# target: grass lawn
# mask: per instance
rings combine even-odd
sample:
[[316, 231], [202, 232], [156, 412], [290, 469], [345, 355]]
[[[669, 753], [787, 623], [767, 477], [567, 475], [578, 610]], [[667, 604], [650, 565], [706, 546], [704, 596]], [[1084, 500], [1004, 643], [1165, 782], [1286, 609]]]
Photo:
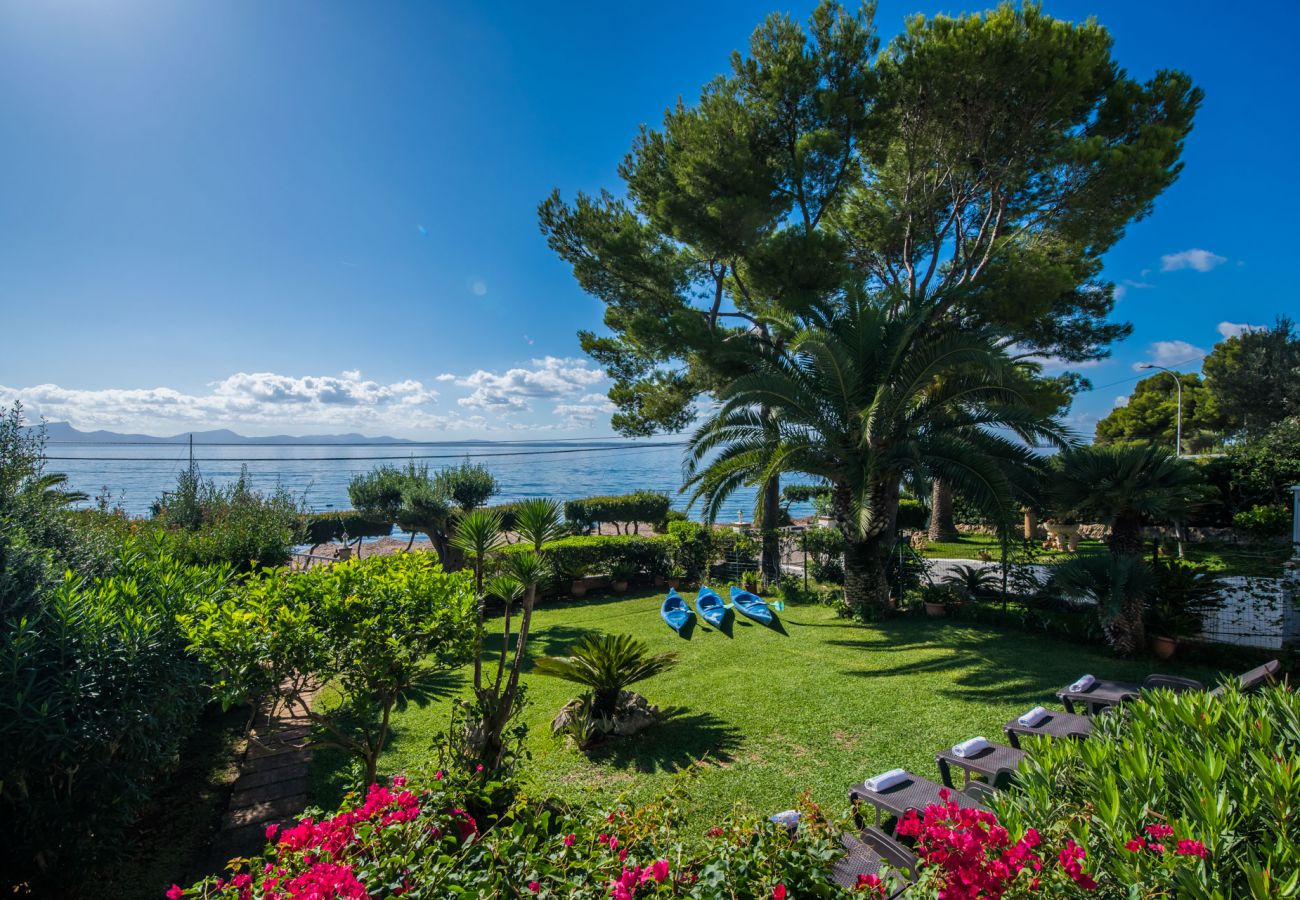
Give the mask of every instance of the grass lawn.
[[[578, 687], [554, 678], [528, 677], [531, 764], [526, 771], [541, 791], [604, 804], [621, 794], [643, 801], [668, 788], [676, 774], [693, 767], [699, 776], [689, 785], [684, 835], [702, 832], [715, 817], [739, 803], [762, 813], [789, 808], [803, 789], [834, 812], [847, 809], [847, 787], [856, 780], [899, 765], [937, 780], [934, 753], [974, 734], [1003, 741], [1002, 723], [1036, 704], [1055, 705], [1054, 691], [1084, 673], [1138, 680], [1154, 668], [1148, 661], [1121, 662], [1089, 647], [1008, 631], [910, 617], [871, 627], [850, 623], [822, 606], [788, 607], [774, 629], [739, 618], [726, 634], [700, 625], [684, 640], [662, 623], [658, 591], [550, 605], [535, 612], [532, 654], [564, 654], [588, 631], [635, 634], [657, 651], [676, 650], [681, 658], [676, 668], [635, 687], [669, 716], [655, 728], [585, 755], [550, 734], [549, 722]], [[466, 689], [468, 669], [444, 681], [440, 696], [410, 706], [395, 718], [395, 736], [380, 766], [383, 772], [413, 771], [433, 762], [448, 722], [450, 696]], [[314, 799], [327, 808], [337, 804], [346, 781], [347, 762], [338, 753], [317, 751], [313, 772]], [[1172, 671], [1208, 680], [1214, 673], [1173, 667]]]

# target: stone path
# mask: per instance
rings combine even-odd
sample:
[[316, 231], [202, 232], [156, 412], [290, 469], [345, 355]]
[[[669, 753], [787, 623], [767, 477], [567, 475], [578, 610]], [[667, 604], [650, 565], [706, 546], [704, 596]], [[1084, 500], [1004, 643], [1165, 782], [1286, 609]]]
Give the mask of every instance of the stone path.
[[296, 818], [306, 806], [308, 797], [308, 772], [311, 753], [309, 742], [311, 727], [308, 718], [283, 710], [269, 720], [260, 713], [250, 734], [238, 777], [233, 787], [221, 828], [210, 849], [211, 871], [222, 870], [230, 859], [261, 853], [266, 842], [265, 831], [269, 824], [283, 824]]

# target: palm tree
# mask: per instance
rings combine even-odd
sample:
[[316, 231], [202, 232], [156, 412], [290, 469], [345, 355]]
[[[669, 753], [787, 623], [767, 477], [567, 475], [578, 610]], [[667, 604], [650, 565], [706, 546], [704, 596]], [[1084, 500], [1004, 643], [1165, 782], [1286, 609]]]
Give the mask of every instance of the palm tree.
[[[1031, 408], [1020, 391], [1024, 381], [992, 332], [930, 319], [931, 309], [920, 302], [887, 304], [851, 297], [838, 304], [812, 308], [782, 350], [755, 344], [753, 368], [719, 390], [720, 407], [693, 434], [686, 464], [687, 486], [693, 488], [692, 502], [702, 498], [708, 519], [714, 518], [727, 497], [743, 484], [758, 483], [784, 472], [798, 472], [825, 479], [832, 487], [833, 514], [845, 538], [845, 599], [862, 614], [875, 614], [887, 607], [886, 556], [893, 540], [901, 485], [905, 478], [938, 477], [1009, 529], [1014, 518], [1013, 496], [1034, 493], [1032, 476], [1040, 461], [1028, 447], [1003, 433], [1008, 429], [1026, 438], [1062, 443], [1066, 438], [1055, 420]], [[776, 436], [768, 433], [768, 422], [775, 422]]]
[[1073, 448], [1060, 454], [1054, 462], [1050, 490], [1056, 511], [1078, 518], [1096, 520], [1110, 526], [1109, 550], [1115, 555], [1140, 555], [1142, 551], [1142, 527], [1144, 522], [1181, 523], [1204, 494], [1204, 483], [1195, 465], [1154, 444], [1116, 444]]
[[593, 717], [611, 718], [615, 713], [619, 696], [628, 686], [666, 671], [677, 663], [677, 653], [651, 654], [647, 645], [630, 635], [601, 635], [587, 635], [569, 657], [541, 657], [535, 660], [533, 671], [539, 674], [560, 678], [591, 688], [593, 698], [590, 712]]
[[473, 686], [476, 693], [482, 691], [482, 655], [484, 611], [484, 568], [487, 555], [504, 544], [501, 516], [498, 511], [480, 508], [464, 512], [459, 515], [450, 543], [472, 561], [476, 601], [476, 635], [474, 657], [474, 679]]

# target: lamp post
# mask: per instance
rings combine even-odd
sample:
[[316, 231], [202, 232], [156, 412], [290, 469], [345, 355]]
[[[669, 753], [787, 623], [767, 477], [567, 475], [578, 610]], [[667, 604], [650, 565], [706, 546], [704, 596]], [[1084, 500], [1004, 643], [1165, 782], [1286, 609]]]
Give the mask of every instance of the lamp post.
[[1165, 367], [1148, 363], [1139, 365], [1139, 369], [1156, 369], [1171, 375], [1175, 381], [1177, 390], [1176, 413], [1176, 457], [1181, 457], [1181, 379], [1177, 373]]

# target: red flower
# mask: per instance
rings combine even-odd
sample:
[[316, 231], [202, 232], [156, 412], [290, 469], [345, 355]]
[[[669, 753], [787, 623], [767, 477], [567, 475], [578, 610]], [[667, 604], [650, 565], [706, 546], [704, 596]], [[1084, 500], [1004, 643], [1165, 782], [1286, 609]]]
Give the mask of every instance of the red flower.
[[1189, 856], [1196, 856], [1202, 858], [1208, 857], [1208, 851], [1204, 844], [1197, 840], [1187, 839], [1177, 841], [1176, 851], [1178, 855]]
[[773, 890], [772, 894], [773, 900], [785, 900], [787, 893], [786, 886], [782, 883], [778, 883]]
[[874, 892], [883, 898], [885, 891], [885, 887], [883, 882], [877, 874], [858, 874], [855, 890], [862, 892]]
[[618, 851], [618, 860], [621, 862], [626, 860], [627, 856], [627, 849], [623, 848]]
[[435, 771], [434, 778], [436, 780], [441, 780], [445, 777], [445, 773], [441, 770]]
[[576, 839], [576, 835], [572, 833], [566, 835], [563, 839], [563, 843], [565, 847], [572, 847]]
[[1174, 832], [1173, 828], [1165, 824], [1153, 823], [1145, 827], [1145, 831], [1153, 838], [1158, 839], [1168, 838], [1173, 836]]
[[174, 884], [166, 891], [166, 897], [170, 900], [180, 900], [184, 895], [184, 890], [176, 884]]
[[540, 884], [535, 880], [529, 882], [527, 886], [530, 892], [535, 894], [540, 891]]
[[1124, 845], [1124, 849], [1131, 852], [1137, 852], [1143, 849], [1147, 846], [1146, 840], [1140, 836], [1135, 836]]
[[278, 832], [279, 828], [279, 825], [274, 823], [267, 826], [265, 832], [265, 836], [268, 841], [273, 840]]
[[667, 878], [669, 871], [669, 862], [665, 859], [655, 860], [651, 867], [652, 875], [655, 881], [661, 883]]
[[407, 783], [407, 779], [404, 775], [393, 776], [391, 780], [392, 786], [399, 788], [404, 787]]
[[1060, 851], [1058, 859], [1062, 867], [1074, 882], [1087, 890], [1094, 890], [1097, 886], [1097, 882], [1087, 873], [1082, 870], [1081, 862], [1086, 856], [1086, 851], [1071, 840], [1067, 839], [1065, 848]]
[[711, 828], [706, 832], [706, 836], [713, 838], [719, 837], [724, 834], [724, 829], [720, 827], [716, 826]]

